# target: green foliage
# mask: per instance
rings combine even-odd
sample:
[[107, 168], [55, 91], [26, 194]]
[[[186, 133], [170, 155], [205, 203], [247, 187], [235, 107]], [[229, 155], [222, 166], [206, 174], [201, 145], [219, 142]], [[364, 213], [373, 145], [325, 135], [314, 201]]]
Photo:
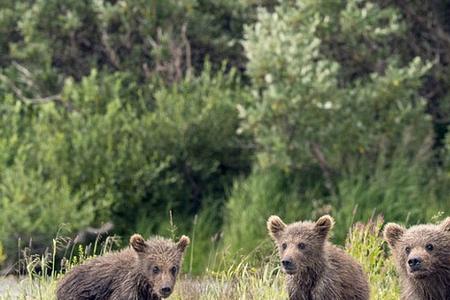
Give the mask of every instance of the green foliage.
[[[326, 32], [335, 27], [334, 16], [327, 14], [326, 8], [321, 8], [311, 2], [283, 1], [273, 14], [262, 10], [255, 25], [247, 28], [245, 46], [249, 60], [248, 72], [258, 93], [253, 104], [247, 108], [245, 128], [254, 133], [256, 141], [261, 148], [258, 154], [261, 166], [276, 165], [285, 168], [300, 169], [313, 159], [335, 172], [344, 171], [349, 161], [361, 159], [371, 160], [384, 150], [392, 151], [407, 129], [415, 132], [416, 145], [420, 145], [430, 132], [430, 120], [423, 114], [424, 102], [418, 94], [422, 77], [430, 67], [417, 58], [402, 68], [392, 59], [386, 61], [387, 65], [382, 72], [370, 72], [347, 79], [341, 73], [342, 66], [327, 47]], [[369, 11], [360, 15], [360, 30], [379, 33], [373, 37], [367, 36], [370, 42], [378, 42], [399, 28], [393, 11], [385, 11], [372, 4], [364, 9]], [[352, 47], [354, 35], [345, 35], [354, 26], [349, 15], [357, 9], [353, 0], [339, 11], [342, 32], [335, 32], [348, 47]], [[392, 21], [386, 25], [382, 22], [390, 12]]]
[[[246, 136], [237, 134], [239, 123], [236, 104], [248, 102], [248, 93], [244, 90], [239, 88], [233, 74], [214, 77], [206, 70], [201, 77], [194, 79], [187, 79], [179, 84], [169, 88], [164, 88], [155, 93], [155, 106], [154, 111], [149, 118], [141, 120], [141, 125], [146, 128], [153, 141], [152, 148], [170, 161], [169, 166], [172, 181], [168, 189], [158, 194], [162, 203], [166, 204], [166, 211], [171, 208], [175, 210], [175, 218], [180, 213], [196, 214], [202, 207], [202, 200], [207, 199], [220, 199], [223, 195], [225, 186], [230, 185], [234, 176], [249, 169], [249, 153], [239, 146], [247, 140]], [[154, 207], [149, 207], [147, 211], [152, 214], [143, 217], [159, 218], [162, 222], [160, 212], [165, 210], [154, 211]], [[138, 210], [145, 211], [141, 206]]]
[[53, 181], [43, 181], [41, 172], [25, 169], [23, 161], [17, 161], [15, 165], [2, 173], [0, 181], [0, 199], [1, 203], [0, 218], [1, 240], [6, 248], [7, 253], [14, 253], [17, 248], [17, 239], [23, 239], [27, 244], [29, 240], [33, 240], [34, 246], [42, 247], [48, 244], [50, 235], [56, 236], [60, 224], [71, 224], [74, 230], [79, 229], [90, 224], [93, 220], [92, 206], [88, 203], [83, 205], [80, 196], [72, 193], [65, 176]]
[[[424, 114], [425, 102], [420, 94], [423, 78], [432, 66], [417, 58], [405, 63], [398, 59], [391, 42], [405, 31], [397, 10], [389, 7], [383, 8], [369, 1], [282, 1], [273, 12], [263, 9], [259, 11], [257, 24], [246, 27], [244, 44], [249, 61], [248, 73], [252, 80], [254, 101], [239, 110], [243, 119], [242, 130], [253, 134], [257, 147], [257, 167], [264, 169], [281, 169], [288, 174], [293, 186], [303, 186], [295, 189], [277, 186], [275, 180], [269, 181], [250, 179], [261, 184], [251, 188], [236, 188], [229, 200], [228, 211], [233, 229], [224, 238], [224, 248], [231, 247], [234, 254], [240, 246], [246, 254], [257, 247], [264, 239], [264, 220], [269, 214], [279, 213], [289, 218], [292, 211], [297, 212], [295, 219], [316, 217], [317, 213], [331, 212], [337, 218], [336, 241], [343, 241], [348, 227], [356, 220], [366, 221], [375, 214], [384, 214], [389, 220], [408, 220], [413, 223], [420, 222], [436, 213], [446, 201], [438, 198], [436, 168], [432, 163], [433, 153], [431, 146], [432, 129], [430, 117]], [[283, 199], [285, 194], [291, 195], [287, 199], [301, 199], [301, 211], [296, 200], [276, 200], [278, 195]], [[309, 184], [305, 178], [315, 178], [315, 184]], [[352, 57], [342, 57], [342, 51]]]
[[[66, 80], [61, 98], [60, 105], [52, 102], [38, 106], [27, 105], [6, 95], [3, 109], [10, 113], [2, 115], [2, 155], [0, 161], [6, 170], [0, 177], [1, 218], [2, 232], [1, 241], [14, 245], [16, 238], [20, 237], [25, 240], [35, 236], [54, 234], [60, 224], [66, 222], [74, 225], [74, 231], [95, 222], [99, 223], [111, 219], [121, 233], [125, 233], [139, 225], [142, 232], [153, 233], [166, 228], [168, 211], [172, 210], [181, 230], [186, 231], [192, 226], [188, 220], [202, 208], [204, 199], [211, 197], [220, 198], [224, 193], [224, 187], [231, 184], [233, 176], [248, 169], [249, 153], [238, 146], [248, 138], [236, 133], [239, 125], [236, 104], [248, 102], [248, 93], [243, 89], [238, 88], [239, 82], [233, 72], [227, 75], [212, 75], [208, 68], [199, 77], [186, 79], [176, 85], [155, 89], [130, 85], [128, 74], [121, 73], [101, 76], [95, 71], [77, 83], [70, 79]], [[144, 95], [152, 95], [150, 102]], [[24, 123], [21, 114], [27, 116]]]
[[170, 82], [181, 80], [184, 72], [201, 71], [206, 56], [212, 60], [215, 67], [219, 67], [223, 59], [229, 59], [233, 65], [241, 67], [243, 63], [242, 52], [238, 42], [241, 37], [243, 24], [245, 19], [245, 6], [234, 1], [224, 0], [205, 1], [201, 0], [181, 1], [177, 0], [87, 1], [34, 0], [32, 1], [3, 1], [0, 5], [0, 22], [1, 28], [0, 47], [3, 51], [0, 60], [0, 67], [5, 65], [5, 71], [13, 82], [35, 98], [39, 95], [45, 96], [58, 93], [66, 77], [70, 76], [78, 80], [91, 73], [92, 69], [109, 72], [114, 71], [130, 72], [136, 80], [144, 81], [165, 80]]

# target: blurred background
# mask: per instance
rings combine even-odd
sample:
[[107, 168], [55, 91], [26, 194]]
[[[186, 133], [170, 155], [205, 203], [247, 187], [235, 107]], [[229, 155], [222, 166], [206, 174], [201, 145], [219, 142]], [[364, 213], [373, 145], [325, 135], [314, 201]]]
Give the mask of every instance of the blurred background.
[[380, 215], [386, 220], [414, 224], [450, 214], [450, 18], [450, 1], [347, 0], [0, 0], [0, 269], [10, 270], [27, 247], [31, 253], [43, 254], [57, 236], [73, 238], [107, 227], [108, 234], [122, 235], [125, 246], [129, 235], [136, 232], [146, 235], [160, 234], [171, 238], [187, 233], [193, 241], [186, 266], [194, 275], [220, 266], [223, 257], [232, 260], [241, 257], [263, 257], [273, 251], [264, 226], [269, 215], [278, 214], [287, 222], [302, 219], [313, 219], [327, 212], [336, 218], [333, 240], [341, 245], [351, 224]]

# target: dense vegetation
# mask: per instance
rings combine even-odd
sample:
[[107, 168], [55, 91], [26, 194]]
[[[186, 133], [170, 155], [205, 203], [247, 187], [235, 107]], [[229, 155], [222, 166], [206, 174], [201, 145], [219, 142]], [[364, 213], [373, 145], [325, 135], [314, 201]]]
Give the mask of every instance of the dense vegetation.
[[52, 238], [60, 234], [71, 236], [84, 228], [112, 221], [118, 234], [126, 236], [132, 233], [174, 235], [186, 233], [194, 237], [189, 270], [199, 274], [207, 268], [220, 268], [217, 257], [222, 254], [231, 260], [240, 256], [264, 257], [272, 251], [265, 229], [265, 221], [270, 214], [279, 214], [289, 221], [331, 213], [337, 220], [334, 240], [343, 243], [350, 224], [381, 214], [387, 220], [412, 224], [427, 221], [441, 212], [450, 214], [450, 90], [450, 42], [449, 1], [403, 3], [393, 0], [264, 0], [85, 0], [2, 0], [0, 4], [0, 242], [9, 258], [15, 257], [18, 248], [33, 242], [40, 249], [51, 244]]

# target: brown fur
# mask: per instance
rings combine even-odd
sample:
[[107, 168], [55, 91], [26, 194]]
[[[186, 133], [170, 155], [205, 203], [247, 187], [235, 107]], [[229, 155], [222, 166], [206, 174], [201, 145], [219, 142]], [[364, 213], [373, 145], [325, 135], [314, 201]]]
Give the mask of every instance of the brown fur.
[[[401, 288], [401, 299], [406, 300], [446, 300], [450, 299], [450, 218], [448, 218], [438, 225], [417, 225], [407, 229], [399, 225], [392, 223], [386, 225], [384, 231], [384, 237], [391, 249], [396, 262], [397, 270], [400, 276]], [[420, 260], [419, 264], [415, 265], [413, 260]]]
[[278, 246], [283, 270], [287, 275], [287, 286], [290, 300], [340, 300], [359, 299], [364, 300], [369, 299], [369, 286], [365, 275], [360, 265], [344, 251], [328, 242], [328, 233], [333, 224], [333, 219], [329, 216], [323, 216], [316, 222], [297, 222], [286, 226], [278, 216], [271, 216], [267, 223], [269, 233]]
[[91, 259], [68, 272], [58, 284], [57, 299], [62, 300], [98, 300], [102, 299], [121, 300], [159, 300], [167, 297], [172, 293], [182, 262], [184, 252], [189, 243], [189, 238], [183, 235], [177, 243], [158, 237], [145, 241], [140, 235], [134, 234], [130, 240], [130, 247], [121, 251], [108, 254], [104, 256]]

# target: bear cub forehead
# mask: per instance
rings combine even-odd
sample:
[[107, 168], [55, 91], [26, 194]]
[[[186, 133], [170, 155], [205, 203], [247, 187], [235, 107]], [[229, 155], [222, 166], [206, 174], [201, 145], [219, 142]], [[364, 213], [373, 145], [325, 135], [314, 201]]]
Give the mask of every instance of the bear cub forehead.
[[267, 227], [270, 235], [276, 242], [281, 243], [288, 241], [297, 241], [301, 239], [312, 241], [322, 241], [326, 240], [329, 230], [333, 227], [334, 221], [330, 216], [326, 215], [320, 218], [315, 222], [305, 221], [301, 222], [297, 222], [287, 225], [282, 221], [280, 217], [276, 216], [272, 216], [268, 219], [267, 223]]
[[149, 261], [154, 262], [165, 263], [178, 262], [182, 259], [184, 251], [190, 242], [189, 238], [183, 235], [177, 243], [175, 243], [171, 240], [160, 237], [155, 237], [149, 240], [144, 240], [142, 236], [135, 234], [130, 239], [130, 246], [136, 253], [138, 258], [144, 258]]
[[400, 225], [393, 223], [389, 223], [385, 226], [384, 231], [384, 237], [387, 242], [392, 249], [397, 249], [401, 245], [408, 243], [415, 245], [419, 245], [424, 244], [431, 241], [435, 241], [442, 245], [450, 245], [450, 217], [436, 225], [426, 224], [413, 226], [408, 229]]
[[450, 245], [450, 236], [437, 225], [418, 225], [412, 227], [408, 229], [400, 239], [401, 244], [407, 244], [413, 246], [424, 246], [428, 243], [433, 242], [441, 244]]
[[286, 229], [280, 237], [281, 239], [294, 240], [304, 239], [309, 240], [316, 240], [320, 238], [321, 237], [319, 233], [315, 230], [315, 224], [311, 222], [305, 221], [303, 222], [298, 222], [287, 225]]
[[446, 247], [450, 246], [450, 232], [444, 229], [442, 225], [421, 224], [423, 225], [420, 225], [413, 226], [408, 229], [404, 229], [397, 238], [397, 243], [394, 238], [391, 245], [393, 248], [406, 247], [406, 246], [413, 247], [425, 247], [429, 244], [438, 245], [442, 247]]

